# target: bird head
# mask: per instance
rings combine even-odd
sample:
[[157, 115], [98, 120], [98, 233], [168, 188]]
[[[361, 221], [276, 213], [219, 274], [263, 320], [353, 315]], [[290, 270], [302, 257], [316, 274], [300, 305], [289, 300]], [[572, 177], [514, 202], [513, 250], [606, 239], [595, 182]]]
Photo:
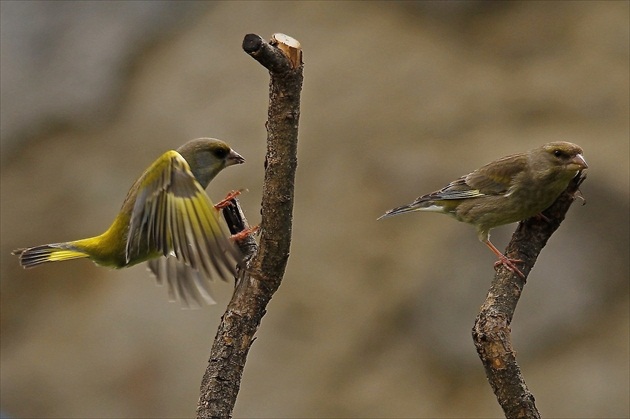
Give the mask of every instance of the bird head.
[[211, 138], [200, 138], [189, 141], [176, 150], [188, 163], [194, 176], [204, 189], [217, 174], [226, 167], [237, 164], [241, 164], [245, 162], [244, 158], [232, 149], [224, 142], [220, 140]]
[[581, 147], [575, 144], [567, 142], [552, 142], [532, 151], [530, 161], [535, 170], [548, 174], [565, 174], [570, 178], [576, 175], [578, 171], [589, 168], [583, 156], [583, 152]]

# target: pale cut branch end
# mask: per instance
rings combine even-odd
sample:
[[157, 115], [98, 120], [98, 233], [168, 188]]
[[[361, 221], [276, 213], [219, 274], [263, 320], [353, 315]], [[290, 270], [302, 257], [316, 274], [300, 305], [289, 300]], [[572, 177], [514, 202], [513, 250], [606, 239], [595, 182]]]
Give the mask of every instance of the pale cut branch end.
[[[297, 144], [302, 78], [301, 50], [298, 42], [289, 37], [276, 36], [277, 45], [288, 45], [288, 51], [266, 42], [257, 34], [246, 34], [242, 44], [242, 49], [270, 72], [270, 85], [267, 127], [267, 151], [261, 208], [261, 233], [258, 245], [252, 233], [236, 241], [244, 256], [244, 261], [239, 266], [235, 291], [222, 318], [210, 352], [210, 358], [201, 385], [196, 417], [202, 419], [231, 417], [239, 390], [246, 359], [269, 302], [282, 281], [288, 258], [291, 239], [294, 179], [297, 163]], [[233, 199], [222, 211], [232, 235], [247, 228], [247, 222], [237, 200]]]
[[300, 42], [293, 38], [287, 35], [280, 33], [274, 33], [271, 37], [269, 44], [279, 49], [286, 55], [294, 69], [299, 67], [302, 63], [302, 51]]

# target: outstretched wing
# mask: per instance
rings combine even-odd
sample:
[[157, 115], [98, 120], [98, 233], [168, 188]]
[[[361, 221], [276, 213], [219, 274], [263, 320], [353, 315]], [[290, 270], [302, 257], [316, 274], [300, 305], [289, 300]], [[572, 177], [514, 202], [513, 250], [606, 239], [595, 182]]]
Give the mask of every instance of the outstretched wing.
[[172, 256], [152, 259], [147, 262], [149, 269], [155, 277], [159, 286], [167, 286], [170, 301], [180, 301], [182, 308], [198, 308], [206, 304], [211, 305], [217, 303], [212, 296], [209, 281], [200, 272], [183, 263]]
[[230, 234], [211, 201], [204, 190], [194, 177], [187, 162], [179, 153], [171, 150], [162, 155], [145, 173], [139, 182], [136, 200], [132, 211], [126, 246], [126, 257], [128, 261], [147, 253], [159, 253], [165, 256], [173, 255], [177, 260], [208, 278], [218, 275], [224, 280], [235, 275], [235, 266], [241, 259], [241, 254], [230, 238]]

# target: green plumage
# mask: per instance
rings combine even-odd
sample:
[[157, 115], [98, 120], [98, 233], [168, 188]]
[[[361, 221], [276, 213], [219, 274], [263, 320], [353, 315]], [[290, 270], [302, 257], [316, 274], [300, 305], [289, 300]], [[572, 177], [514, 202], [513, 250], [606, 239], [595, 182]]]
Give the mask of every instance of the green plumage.
[[205, 280], [217, 275], [224, 279], [235, 274], [235, 267], [241, 257], [217, 211], [205, 191], [208, 184], [221, 170], [231, 165], [244, 163], [244, 159], [223, 142], [215, 139], [202, 138], [190, 141], [177, 150], [167, 151], [152, 164], [131, 187], [119, 213], [109, 228], [102, 235], [70, 242], [45, 245], [14, 251], [20, 258], [21, 265], [26, 268], [45, 263], [86, 257], [100, 265], [115, 268], [122, 268], [165, 256], [168, 261], [164, 263], [150, 263], [149, 266], [161, 283], [168, 283], [171, 297], [181, 299], [185, 305], [202, 300], [212, 302]]
[[583, 151], [579, 146], [568, 142], [552, 142], [527, 152], [508, 156], [490, 163], [450, 183], [440, 190], [421, 196], [412, 203], [387, 211], [380, 219], [408, 212], [421, 211], [430, 211], [444, 213], [458, 220], [475, 226], [480, 240], [486, 244], [508, 267], [513, 268], [507, 260], [492, 244], [489, 239], [489, 231], [494, 227], [519, 221], [537, 215], [550, 206], [565, 189], [578, 172], [588, 167], [582, 155]]

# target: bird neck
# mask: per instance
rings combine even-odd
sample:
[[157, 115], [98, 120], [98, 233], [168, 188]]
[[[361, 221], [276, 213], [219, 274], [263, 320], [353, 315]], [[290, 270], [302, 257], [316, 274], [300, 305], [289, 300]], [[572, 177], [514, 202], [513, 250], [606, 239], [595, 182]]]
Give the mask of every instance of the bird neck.
[[207, 167], [196, 167], [195, 169], [191, 169], [194, 176], [199, 183], [203, 189], [206, 189], [209, 184], [219, 172], [214, 168], [206, 166]]

